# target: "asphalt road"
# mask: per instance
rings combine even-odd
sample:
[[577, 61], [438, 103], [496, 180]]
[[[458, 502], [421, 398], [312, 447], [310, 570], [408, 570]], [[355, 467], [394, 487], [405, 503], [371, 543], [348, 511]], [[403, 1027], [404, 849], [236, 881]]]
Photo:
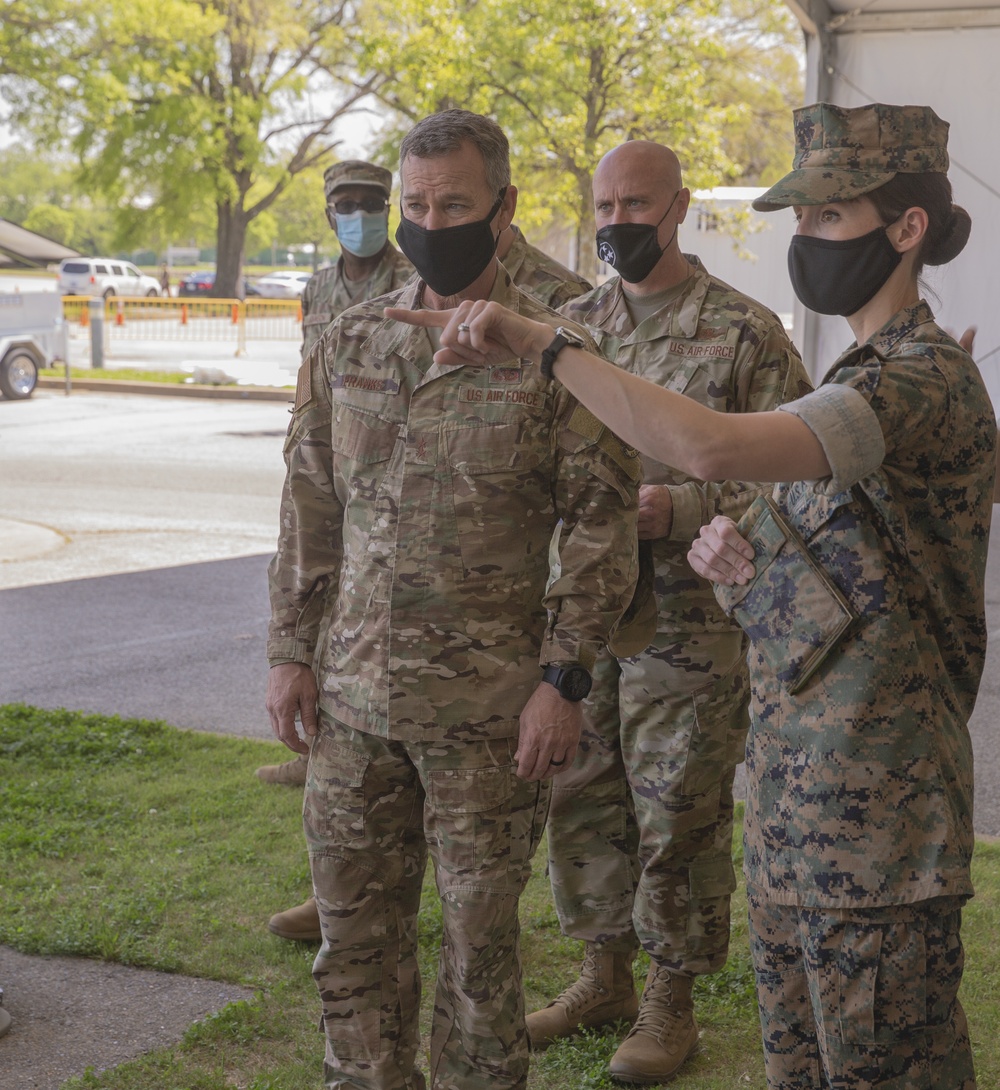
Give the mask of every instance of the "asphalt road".
[[274, 546], [283, 469], [281, 448], [288, 417], [286, 404], [74, 393], [71, 397], [39, 390], [29, 402], [0, 402], [0, 584], [0, 627], [3, 634], [5, 666], [0, 677], [0, 700], [165, 719], [179, 726], [271, 738], [262, 702], [266, 676], [264, 641], [268, 613], [265, 568]]
[[[164, 719], [183, 727], [270, 738], [262, 701], [265, 682], [264, 633], [267, 615], [265, 567], [273, 548], [282, 471], [280, 452], [287, 416], [286, 405], [74, 393], [70, 399], [42, 391], [29, 402], [0, 404], [0, 589], [0, 629], [5, 643], [0, 700]], [[1000, 836], [1000, 752], [996, 731], [1000, 712], [1000, 524], [993, 535], [987, 593], [991, 643], [979, 701], [971, 726], [977, 762], [976, 828], [983, 835]]]

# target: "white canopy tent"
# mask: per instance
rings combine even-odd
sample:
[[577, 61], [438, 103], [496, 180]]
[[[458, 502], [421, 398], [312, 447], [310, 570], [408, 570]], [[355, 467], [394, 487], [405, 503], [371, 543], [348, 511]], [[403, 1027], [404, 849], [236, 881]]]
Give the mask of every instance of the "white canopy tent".
[[[807, 45], [806, 102], [826, 101], [850, 108], [872, 102], [930, 105], [950, 125], [949, 148], [955, 201], [971, 212], [973, 228], [969, 245], [955, 261], [940, 269], [927, 269], [925, 293], [941, 324], [958, 334], [970, 325], [979, 327], [974, 353], [996, 406], [1000, 407], [1000, 87], [1000, 4], [986, 0], [814, 0], [786, 0], [804, 28]], [[818, 378], [852, 339], [842, 318], [815, 315], [796, 304], [794, 323], [796, 341], [811, 372]]]
[[0, 268], [12, 268], [43, 267], [60, 261], [65, 258], [80, 256], [79, 252], [5, 219], [0, 218]]

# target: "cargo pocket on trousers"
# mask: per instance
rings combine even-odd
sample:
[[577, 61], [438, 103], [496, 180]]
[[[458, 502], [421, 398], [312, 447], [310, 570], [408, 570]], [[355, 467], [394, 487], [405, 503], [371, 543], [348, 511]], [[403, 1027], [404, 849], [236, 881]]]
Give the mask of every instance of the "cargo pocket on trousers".
[[921, 933], [905, 924], [886, 924], [869, 927], [847, 924], [837, 965], [839, 980], [833, 994], [840, 996], [829, 1027], [830, 1033], [848, 1047], [864, 1050], [876, 1045], [887, 1045], [912, 1037], [926, 1027], [926, 961], [924, 941]]
[[501, 861], [494, 856], [507, 857], [510, 837], [511, 771], [509, 767], [490, 767], [478, 769], [441, 770], [430, 773], [427, 785], [427, 800], [430, 811], [427, 819], [447, 869], [452, 871], [477, 870]]
[[303, 806], [303, 819], [306, 838], [310, 850], [328, 850], [363, 837], [365, 808], [364, 779], [369, 761], [367, 757], [321, 733], [314, 742], [309, 763]]

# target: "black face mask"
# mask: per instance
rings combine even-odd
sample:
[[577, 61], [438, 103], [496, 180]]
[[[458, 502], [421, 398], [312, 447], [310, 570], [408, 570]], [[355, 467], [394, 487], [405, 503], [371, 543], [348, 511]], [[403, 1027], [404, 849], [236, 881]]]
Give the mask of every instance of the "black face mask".
[[441, 297], [453, 296], [473, 283], [489, 264], [496, 250], [499, 234], [494, 238], [490, 224], [500, 208], [506, 191], [504, 186], [491, 210], [484, 219], [450, 227], [428, 230], [402, 216], [395, 237], [400, 248], [432, 291]]
[[632, 223], [608, 224], [596, 233], [598, 258], [612, 266], [626, 283], [641, 283], [651, 272], [673, 240], [677, 230], [676, 226], [666, 245], [661, 248], [657, 240], [658, 227], [669, 213], [678, 194], [678, 190], [658, 224]]
[[885, 227], [880, 227], [858, 238], [836, 241], [801, 235], [792, 236], [788, 252], [788, 269], [794, 292], [803, 305], [817, 313], [848, 316], [857, 312], [875, 296], [901, 261], [902, 256], [889, 241]]

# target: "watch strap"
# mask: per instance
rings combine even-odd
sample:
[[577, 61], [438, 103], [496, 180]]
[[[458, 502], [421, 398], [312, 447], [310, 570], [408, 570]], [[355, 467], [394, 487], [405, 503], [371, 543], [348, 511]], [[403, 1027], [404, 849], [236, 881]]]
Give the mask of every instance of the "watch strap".
[[570, 341], [561, 332], [557, 332], [553, 340], [543, 352], [540, 359], [540, 370], [544, 379], [551, 382], [553, 378], [553, 369], [555, 361], [559, 353]]
[[551, 382], [553, 375], [553, 367], [557, 357], [564, 347], [571, 345], [575, 347], [583, 347], [584, 342], [574, 330], [561, 326], [556, 328], [553, 340], [540, 356], [540, 370], [542, 375], [546, 380]]

